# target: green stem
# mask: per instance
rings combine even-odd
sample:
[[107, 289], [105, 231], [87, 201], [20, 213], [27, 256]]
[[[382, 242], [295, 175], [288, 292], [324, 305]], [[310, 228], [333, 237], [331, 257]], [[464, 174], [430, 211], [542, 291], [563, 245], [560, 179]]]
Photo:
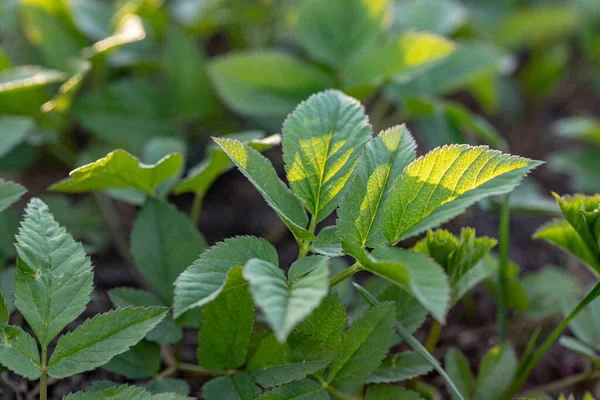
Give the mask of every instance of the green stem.
[[580, 374], [574, 375], [555, 381], [529, 389], [523, 393], [523, 396], [530, 394], [543, 392], [548, 393], [558, 391], [565, 388], [572, 387], [576, 385], [584, 382], [588, 382], [595, 381], [600, 379], [600, 371], [589, 370]]
[[47, 381], [48, 377], [47, 370], [47, 347], [42, 345], [41, 364], [42, 368], [42, 372], [40, 380], [40, 389], [39, 400], [47, 400]]
[[201, 208], [203, 200], [203, 195], [196, 193], [194, 197], [193, 202], [190, 218], [191, 222], [194, 227], [197, 227], [201, 210]]
[[507, 283], [508, 265], [509, 241], [510, 213], [510, 195], [506, 194], [501, 211], [499, 236], [500, 240], [499, 246], [500, 258], [498, 272], [498, 316], [497, 316], [500, 339], [501, 343], [506, 343], [508, 340], [508, 317], [507, 294], [506, 287]]
[[353, 265], [336, 275], [329, 280], [329, 287], [332, 288], [346, 279], [352, 276], [363, 269], [362, 266], [359, 262], [355, 262]]
[[158, 379], [172, 376], [177, 371], [177, 367], [173, 365], [171, 366], [161, 372], [157, 375], [156, 375], [155, 379], [159, 380]]
[[590, 303], [600, 295], [600, 281], [568, 316], [555, 328], [543, 344], [538, 349], [527, 363], [523, 369], [515, 378], [512, 382], [511, 385], [505, 394], [504, 399], [508, 400], [512, 399], [517, 392], [524, 384], [536, 365], [550, 347], [558, 338], [571, 321]]
[[[306, 256], [307, 255], [311, 245], [311, 241], [299, 240], [301, 241], [298, 241], [299, 250], [298, 259], [300, 259]], [[315, 216], [313, 215], [311, 218], [310, 223], [308, 229], [310, 232], [314, 234], [315, 228], [316, 230], [317, 221]]]
[[426, 340], [425, 347], [429, 353], [433, 353], [438, 343], [440, 336], [442, 328], [441, 324], [437, 320], [433, 320], [433, 323], [430, 329], [428, 336]]
[[355, 397], [344, 394], [329, 386], [326, 386], [325, 388], [327, 392], [336, 398], [340, 400], [356, 400], [356, 398]]
[[174, 361], [174, 366], [177, 367], [181, 365], [183, 349], [183, 340], [180, 341], [175, 344]]
[[183, 372], [199, 375], [225, 376], [230, 376], [236, 371], [213, 371], [209, 370], [197, 365], [190, 364], [184, 363], [180, 363], [177, 369]]

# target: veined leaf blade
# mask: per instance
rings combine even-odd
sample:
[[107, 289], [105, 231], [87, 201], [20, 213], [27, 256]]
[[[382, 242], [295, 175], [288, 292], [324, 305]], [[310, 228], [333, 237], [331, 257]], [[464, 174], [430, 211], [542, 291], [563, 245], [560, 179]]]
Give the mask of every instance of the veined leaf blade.
[[28, 334], [19, 327], [13, 326], [0, 327], [0, 364], [14, 372], [30, 380], [38, 379], [41, 375], [42, 371], [38, 347], [35, 339]]
[[48, 375], [57, 378], [62, 378], [90, 370], [107, 363], [113, 357], [126, 351], [132, 346], [136, 344], [164, 318], [168, 311], [166, 307], [127, 307], [100, 314], [85, 322], [73, 331], [61, 337], [51, 358], [48, 365]]
[[29, 203], [25, 211], [25, 216], [16, 239], [16, 246], [18, 255], [15, 291], [15, 306], [26, 319], [42, 346], [47, 346], [58, 333], [84, 311], [91, 295], [93, 276], [91, 263], [80, 243], [75, 242], [71, 236], [55, 221], [46, 204], [34, 197]]
[[328, 90], [316, 94], [299, 104], [284, 122], [282, 138], [285, 166], [288, 180], [293, 191], [302, 201], [317, 223], [330, 214], [337, 207], [351, 174], [366, 143], [371, 138], [372, 128], [362, 106], [358, 101], [336, 90]]
[[434, 150], [410, 164], [398, 178], [392, 187], [385, 208], [386, 212], [382, 216], [382, 230], [387, 240], [391, 243], [419, 234], [425, 230], [449, 220], [462, 212], [476, 201], [486, 197], [505, 193], [513, 189], [529, 171], [541, 164], [541, 162], [504, 154], [498, 151], [490, 150], [485, 146], [449, 145]]
[[382, 132], [376, 137], [370, 140], [360, 158], [347, 194], [342, 200], [339, 207], [337, 226], [340, 238], [360, 247], [373, 247], [385, 243], [380, 224], [382, 211], [381, 207], [385, 202], [390, 187], [406, 166], [415, 160], [415, 142], [405, 125], [400, 125]]

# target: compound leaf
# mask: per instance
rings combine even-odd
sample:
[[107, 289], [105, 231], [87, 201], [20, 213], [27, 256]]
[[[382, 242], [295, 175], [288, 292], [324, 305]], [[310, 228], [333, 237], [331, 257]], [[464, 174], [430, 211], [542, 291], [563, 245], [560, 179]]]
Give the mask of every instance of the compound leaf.
[[173, 297], [173, 284], [177, 278], [204, 250], [206, 243], [199, 231], [194, 228], [187, 217], [181, 213], [172, 205], [164, 201], [153, 198], [148, 198], [136, 218], [131, 236], [131, 252], [141, 274], [157, 292], [165, 304], [171, 304]]
[[332, 79], [311, 64], [281, 52], [269, 51], [252, 51], [254, 52], [232, 53], [212, 59], [208, 70], [219, 95], [228, 106], [243, 114], [259, 116], [268, 116], [283, 117], [292, 110], [299, 102], [315, 92], [331, 87]]
[[42, 370], [40, 362], [40, 357], [37, 344], [34, 338], [28, 334], [19, 327], [13, 326], [0, 327], [0, 364], [14, 372], [31, 380], [36, 380], [41, 376]]
[[214, 138], [215, 141], [230, 158], [261, 194], [267, 203], [282, 219], [297, 238], [304, 240], [314, 240], [315, 236], [306, 229], [308, 219], [300, 201], [279, 178], [271, 163], [257, 151], [246, 145], [236, 140], [225, 138]]
[[126, 351], [136, 344], [167, 315], [167, 307], [126, 307], [95, 316], [85, 322], [73, 331], [61, 337], [51, 358], [48, 365], [48, 375], [57, 378], [62, 378], [90, 370], [108, 363], [113, 357]]
[[252, 259], [245, 265], [243, 274], [245, 279], [250, 282], [250, 292], [255, 302], [263, 311], [278, 340], [284, 342], [295, 326], [311, 313], [321, 302], [328, 292], [328, 258], [321, 256], [308, 256], [293, 263], [288, 273], [288, 280], [284, 275], [283, 271], [273, 264], [259, 259]]
[[284, 122], [282, 137], [285, 166], [288, 180], [293, 191], [303, 202], [308, 210], [313, 216], [313, 223], [319, 222], [330, 214], [337, 206], [358, 159], [371, 135], [372, 129], [364, 109], [358, 101], [336, 90], [329, 90], [313, 95], [297, 106]]
[[123, 150], [114, 150], [104, 157], [92, 163], [78, 168], [70, 172], [70, 177], [58, 182], [50, 187], [50, 190], [71, 193], [77, 193], [97, 191], [113, 188], [129, 188], [139, 190], [153, 197], [156, 188], [160, 183], [177, 174], [183, 165], [183, 157], [178, 154], [171, 154], [151, 165], [144, 164], [140, 160]]
[[25, 188], [19, 184], [13, 182], [0, 179], [0, 213], [6, 209], [11, 205], [20, 199], [22, 195], [26, 192]]
[[450, 145], [435, 149], [407, 166], [392, 187], [382, 215], [382, 230], [387, 240], [391, 243], [413, 236], [442, 223], [458, 215], [475, 202], [483, 198], [508, 192], [520, 183], [524, 175], [542, 162], [505, 154], [489, 149], [485, 146]]
[[337, 225], [340, 239], [360, 247], [373, 247], [385, 243], [380, 224], [382, 211], [381, 207], [385, 202], [390, 187], [405, 167], [415, 159], [415, 142], [405, 125], [400, 125], [381, 132], [377, 137], [370, 140], [360, 158], [347, 194], [342, 200], [339, 207]]
[[216, 298], [221, 291], [225, 283], [229, 269], [235, 266], [243, 266], [252, 258], [261, 259], [275, 265], [279, 263], [276, 249], [268, 242], [260, 238], [249, 236], [242, 236], [226, 239], [205, 251], [198, 259], [179, 276], [175, 283], [174, 313], [176, 318], [192, 308], [200, 307]]
[[242, 276], [242, 267], [237, 266], [229, 270], [227, 279], [223, 288], [215, 300], [205, 305], [202, 309], [200, 330], [199, 332], [197, 357], [201, 366], [213, 370], [224, 370], [238, 368], [244, 364], [249, 343], [254, 323], [255, 312], [251, 297], [248, 291], [248, 284]]
[[380, 364], [390, 346], [394, 331], [394, 321], [395, 311], [393, 303], [382, 303], [381, 305], [371, 308], [367, 314], [353, 324], [344, 337], [340, 357], [332, 362], [328, 379], [329, 384], [342, 389], [351, 389], [360, 386]]
[[18, 255], [15, 291], [15, 306], [25, 318], [42, 345], [47, 346], [58, 333], [84, 311], [91, 295], [93, 277], [91, 264], [81, 244], [74, 241], [72, 237], [55, 221], [46, 204], [34, 197], [29, 203], [25, 211], [25, 216], [16, 239], [16, 246]]

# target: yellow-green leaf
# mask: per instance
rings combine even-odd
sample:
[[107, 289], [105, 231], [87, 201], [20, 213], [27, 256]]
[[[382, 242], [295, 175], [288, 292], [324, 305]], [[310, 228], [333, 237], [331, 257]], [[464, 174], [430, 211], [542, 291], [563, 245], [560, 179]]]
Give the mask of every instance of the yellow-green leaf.
[[149, 195], [153, 195], [157, 186], [170, 177], [177, 174], [183, 165], [183, 157], [178, 154], [171, 154], [151, 165], [143, 164], [140, 160], [123, 150], [115, 150], [99, 160], [71, 171], [70, 177], [62, 180], [52, 186], [49, 190], [74, 193], [97, 191], [113, 188], [131, 188], [140, 190]]
[[358, 101], [336, 90], [329, 90], [314, 95], [303, 102], [288, 117], [284, 123], [282, 136], [284, 156], [288, 180], [293, 191], [304, 203], [309, 212], [313, 215], [313, 223], [320, 221], [329, 215], [336, 208], [358, 159], [371, 135], [372, 129], [364, 110]]
[[523, 176], [542, 162], [501, 153], [490, 149], [485, 146], [451, 145], [435, 149], [409, 165], [398, 178], [392, 187], [382, 215], [382, 230], [387, 240], [391, 243], [413, 236], [449, 220], [462, 212], [475, 202], [489, 196], [502, 194], [510, 191], [522, 180]]

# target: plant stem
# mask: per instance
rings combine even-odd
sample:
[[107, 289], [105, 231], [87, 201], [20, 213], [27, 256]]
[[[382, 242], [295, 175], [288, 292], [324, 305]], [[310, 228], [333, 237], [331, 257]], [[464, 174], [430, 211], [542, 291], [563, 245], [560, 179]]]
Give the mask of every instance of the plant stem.
[[42, 345], [41, 363], [42, 371], [40, 381], [40, 389], [39, 400], [47, 400], [47, 381], [48, 377], [47, 372], [47, 346]]
[[183, 348], [183, 340], [178, 341], [175, 346], [174, 359], [174, 366], [177, 367], [181, 364]]
[[346, 279], [352, 276], [363, 269], [361, 264], [357, 261], [351, 266], [333, 277], [329, 280], [329, 287], [332, 288]]
[[356, 398], [355, 397], [344, 394], [329, 386], [324, 387], [328, 393], [340, 400], [356, 400]]
[[[298, 259], [305, 257], [310, 249], [311, 241], [301, 240], [299, 242], [298, 240], [299, 252]], [[315, 228], [316, 230], [317, 221], [315, 216], [313, 215], [311, 218], [310, 223], [308, 229], [310, 232], [314, 234]]]
[[509, 388], [505, 394], [504, 399], [508, 400], [512, 399], [517, 392], [524, 384], [534, 368], [546, 352], [572, 320], [590, 303], [600, 295], [600, 283], [599, 281], [590, 292], [578, 305], [551, 333], [544, 343], [537, 350], [526, 364], [523, 369], [513, 380]]
[[225, 376], [233, 375], [234, 371], [212, 371], [204, 368], [198, 365], [189, 364], [185, 363], [180, 363], [177, 369], [183, 372], [199, 375]]
[[437, 320], [433, 320], [433, 323], [429, 331], [428, 336], [426, 340], [425, 347], [429, 353], [433, 353], [438, 343], [442, 328], [441, 324]]
[[198, 224], [202, 204], [203, 200], [203, 195], [196, 193], [193, 200], [192, 208], [190, 216], [190, 218], [192, 225], [196, 228]]
[[554, 392], [564, 388], [571, 387], [580, 383], [597, 380], [600, 379], [600, 371], [595, 371], [592, 369], [583, 373], [574, 375], [529, 389], [525, 392], [523, 392], [523, 396], [534, 393], [545, 392]]
[[500, 256], [498, 272], [498, 317], [497, 315], [499, 334], [501, 343], [506, 343], [508, 340], [508, 313], [506, 284], [508, 269], [509, 237], [510, 217], [510, 195], [506, 194], [501, 211], [499, 236], [500, 240], [499, 247]]
[[166, 369], [161, 372], [157, 375], [156, 375], [155, 379], [158, 379], [172, 376], [177, 370], [177, 367], [173, 366], [170, 366]]

